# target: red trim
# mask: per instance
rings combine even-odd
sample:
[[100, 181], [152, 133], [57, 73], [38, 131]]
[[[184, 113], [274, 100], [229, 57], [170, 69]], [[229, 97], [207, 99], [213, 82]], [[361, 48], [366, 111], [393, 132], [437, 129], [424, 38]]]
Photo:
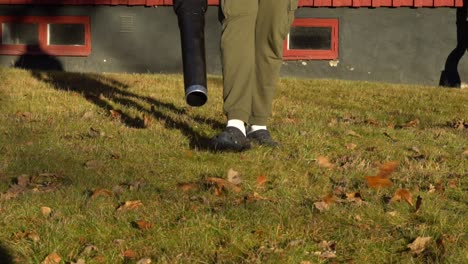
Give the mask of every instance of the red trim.
[[[299, 7], [305, 7], [307, 6], [312, 7], [463, 7], [463, 0], [299, 0]], [[173, 0], [0, 0], [0, 4], [11, 5], [23, 4], [46, 5], [54, 4], [57, 5], [126, 5], [130, 6], [141, 5], [147, 6], [168, 5], [172, 5]], [[208, 0], [208, 5], [219, 5], [219, 0]]]
[[[0, 54], [7, 55], [40, 54], [45, 54], [57, 56], [88, 56], [91, 52], [91, 38], [90, 21], [89, 17], [77, 16], [27, 16], [23, 17], [15, 16], [0, 16], [0, 24], [9, 22], [24, 23], [33, 23], [39, 25], [38, 41], [39, 45], [35, 46], [21, 45], [8, 45], [2, 44], [2, 27], [0, 26]], [[47, 40], [48, 33], [47, 24], [52, 24], [84, 24], [85, 28], [85, 44], [81, 46], [57, 45], [48, 45]]]
[[292, 27], [296, 26], [305, 27], [331, 27], [332, 31], [331, 40], [331, 46], [329, 50], [293, 50], [289, 49], [289, 34], [284, 43], [283, 54], [283, 60], [315, 60], [328, 59], [330, 60], [338, 58], [338, 37], [339, 23], [338, 19], [327, 19], [305, 18], [299, 18], [294, 20]]

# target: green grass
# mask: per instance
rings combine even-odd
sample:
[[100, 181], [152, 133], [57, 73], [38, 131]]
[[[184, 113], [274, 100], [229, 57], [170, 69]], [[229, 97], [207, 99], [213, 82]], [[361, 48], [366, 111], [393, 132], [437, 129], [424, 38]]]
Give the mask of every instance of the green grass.
[[[270, 127], [274, 137], [282, 143], [281, 149], [255, 148], [243, 153], [212, 153], [205, 148], [207, 140], [221, 131], [225, 123], [222, 107], [222, 82], [219, 76], [209, 77], [209, 102], [201, 108], [187, 108], [183, 98], [183, 83], [181, 75], [49, 73], [0, 68], [0, 194], [0, 244], [16, 263], [40, 263], [52, 252], [59, 254], [65, 264], [82, 259], [89, 263], [134, 263], [143, 258], [149, 258], [155, 263], [327, 263], [468, 263], [467, 226], [468, 130], [455, 124], [468, 121], [468, 90], [349, 81], [281, 79]], [[239, 194], [229, 189], [218, 195], [209, 186], [184, 192], [178, 184], [200, 182], [209, 177], [225, 178], [230, 167], [241, 173], [243, 180]], [[376, 175], [380, 164], [398, 160], [399, 166], [391, 176], [393, 187], [377, 189], [367, 187], [365, 176]], [[388, 202], [398, 188], [409, 189], [415, 201], [418, 195], [423, 199], [419, 211], [405, 202]], [[34, 177], [39, 183], [31, 183], [15, 197], [7, 199], [20, 175]], [[428, 236], [433, 238], [420, 255], [412, 254], [406, 247], [417, 238]], [[319, 211], [313, 204], [332, 192], [336, 194], [329, 210]], [[359, 192], [365, 202], [360, 206], [340, 198], [341, 193]], [[119, 204], [139, 199], [144, 205], [134, 210], [118, 211]], [[138, 230], [133, 223], [139, 220], [149, 221], [154, 226], [147, 230]], [[318, 157], [328, 157], [334, 168], [319, 167]], [[91, 199], [90, 194], [98, 187], [111, 192]], [[266, 186], [261, 188], [255, 183], [262, 174], [268, 179]], [[336, 258], [326, 259], [319, 254], [335, 249]], [[51, 216], [43, 216], [39, 210], [44, 206], [52, 208]], [[324, 241], [336, 241], [336, 246], [331, 249], [323, 248]], [[26, 236], [21, 232], [34, 232], [40, 240]], [[268, 200], [249, 199], [255, 192]], [[134, 258], [123, 257], [126, 250], [134, 251]], [[84, 250], [89, 245], [95, 246], [98, 250]], [[356, 144], [355, 149], [347, 149], [346, 144]], [[418, 125], [408, 125], [418, 119]]]

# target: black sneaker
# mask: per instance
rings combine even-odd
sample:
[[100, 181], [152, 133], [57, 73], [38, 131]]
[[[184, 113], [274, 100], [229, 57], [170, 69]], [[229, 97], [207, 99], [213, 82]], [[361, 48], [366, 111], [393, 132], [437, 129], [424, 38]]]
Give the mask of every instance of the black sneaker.
[[246, 150], [250, 148], [250, 144], [246, 137], [242, 132], [242, 131], [235, 127], [226, 127], [225, 130], [218, 135], [212, 138], [210, 143], [213, 150], [218, 151], [229, 151], [238, 152]]
[[273, 140], [268, 130], [262, 129], [247, 134], [247, 137], [250, 141], [255, 143], [259, 145], [271, 147], [279, 147], [280, 145], [279, 143]]

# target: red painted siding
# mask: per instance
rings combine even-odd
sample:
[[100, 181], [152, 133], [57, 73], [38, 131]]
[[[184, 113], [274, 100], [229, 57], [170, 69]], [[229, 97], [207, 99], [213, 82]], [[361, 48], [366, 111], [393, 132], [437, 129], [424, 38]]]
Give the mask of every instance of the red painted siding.
[[[463, 0], [299, 0], [299, 6], [324, 7], [459, 7], [463, 6]], [[15, 4], [51, 4], [74, 5], [142, 5], [146, 6], [167, 5], [172, 5], [173, 0], [0, 0], [0, 5]], [[208, 0], [209, 5], [219, 5], [219, 0]]]

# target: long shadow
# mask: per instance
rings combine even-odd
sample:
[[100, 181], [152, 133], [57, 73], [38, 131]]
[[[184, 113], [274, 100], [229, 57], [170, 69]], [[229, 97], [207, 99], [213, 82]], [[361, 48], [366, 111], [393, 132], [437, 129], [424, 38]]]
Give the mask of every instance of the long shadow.
[[457, 42], [456, 46], [451, 52], [448, 56], [445, 65], [444, 71], [442, 71], [439, 83], [440, 86], [451, 87], [461, 87], [461, 80], [458, 71], [458, 66], [459, 62], [465, 53], [468, 49], [468, 0], [463, 0], [463, 7], [457, 8], [456, 13]]
[[[119, 117], [122, 123], [129, 127], [136, 128], [147, 128], [143, 117], [133, 117], [118, 109], [118, 106], [132, 107], [148, 116], [152, 116], [157, 119], [162, 121], [168, 129], [179, 129], [190, 141], [190, 148], [202, 150], [210, 150], [209, 138], [202, 135], [193, 129], [190, 124], [172, 117], [173, 114], [189, 116], [184, 108], [178, 107], [171, 103], [163, 102], [155, 99], [130, 92], [127, 85], [105, 76], [91, 73], [65, 73], [62, 65], [58, 59], [52, 56], [46, 55], [37, 56], [23, 55], [15, 62], [15, 67], [31, 70], [31, 73], [36, 79], [49, 84], [53, 87], [58, 90], [75, 92], [80, 94], [88, 101], [100, 107], [110, 114], [112, 110], [119, 113]], [[216, 120], [197, 116], [190, 117], [190, 119], [200, 124], [205, 124], [210, 126], [214, 129], [221, 129], [224, 125]], [[143, 102], [152, 105], [151, 110], [144, 107]], [[45, 69], [50, 71], [41, 71]]]
[[6, 247], [5, 248], [1, 242], [0, 245], [0, 263], [3, 264], [11, 264], [15, 262], [13, 262], [13, 258], [12, 256]]

